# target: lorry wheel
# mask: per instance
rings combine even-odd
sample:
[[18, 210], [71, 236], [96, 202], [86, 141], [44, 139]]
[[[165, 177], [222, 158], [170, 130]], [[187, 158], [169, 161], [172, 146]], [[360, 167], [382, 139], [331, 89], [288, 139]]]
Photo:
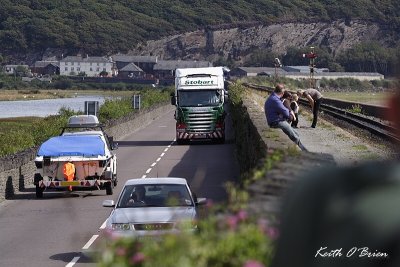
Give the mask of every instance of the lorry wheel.
[[177, 144], [179, 145], [183, 145], [188, 144], [188, 140], [184, 139], [176, 139]]
[[105, 185], [106, 195], [112, 195], [113, 193], [113, 183], [112, 181], [110, 182], [105, 183]]
[[43, 194], [44, 188], [42, 188], [38, 185], [36, 185], [36, 197], [39, 198], [43, 198]]

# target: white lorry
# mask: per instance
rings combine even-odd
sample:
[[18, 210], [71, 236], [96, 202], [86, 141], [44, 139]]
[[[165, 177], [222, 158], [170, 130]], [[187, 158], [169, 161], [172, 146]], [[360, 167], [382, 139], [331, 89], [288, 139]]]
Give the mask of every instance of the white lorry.
[[175, 72], [175, 94], [171, 99], [171, 104], [176, 106], [175, 116], [176, 122], [176, 139], [178, 144], [183, 144], [192, 139], [210, 139], [224, 144], [225, 138], [225, 117], [226, 113], [224, 104], [227, 100], [227, 92], [225, 89], [224, 67], [206, 67], [204, 68], [178, 68]]
[[43, 192], [48, 189], [64, 189], [75, 190], [81, 188], [105, 189], [107, 195], [113, 195], [113, 187], [117, 185], [117, 157], [113, 150], [117, 149], [117, 143], [114, 142], [112, 137], [107, 136], [99, 122], [97, 117], [92, 115], [79, 115], [70, 117], [67, 126], [63, 128], [60, 136], [53, 137], [42, 144], [38, 150], [35, 160], [37, 171], [34, 176], [34, 183], [36, 187], [36, 198], [43, 198]]

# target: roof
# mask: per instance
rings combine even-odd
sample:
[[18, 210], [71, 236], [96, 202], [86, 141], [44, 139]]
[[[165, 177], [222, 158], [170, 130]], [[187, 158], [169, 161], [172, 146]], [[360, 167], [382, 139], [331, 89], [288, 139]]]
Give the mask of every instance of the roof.
[[[239, 69], [247, 73], [273, 73], [275, 72], [275, 68], [273, 67], [239, 67], [235, 69]], [[280, 73], [286, 72], [286, 71], [280, 68], [277, 69], [281, 72]]]
[[142, 72], [143, 70], [139, 67], [133, 63], [130, 63], [128, 64], [119, 70], [120, 72], [123, 71], [138, 72]]
[[211, 67], [212, 63], [208, 61], [200, 61], [192, 60], [194, 61], [184, 60], [160, 60], [155, 65], [153, 69], [156, 70], [174, 70], [178, 68], [194, 68], [207, 67]]
[[148, 184], [187, 184], [187, 182], [185, 178], [169, 177], [159, 177], [155, 178], [142, 178], [128, 179], [130, 180], [126, 181], [125, 186], [128, 185]]
[[[372, 76], [370, 77], [377, 76], [384, 77], [384, 75], [376, 72], [322, 72], [318, 73], [315, 73], [314, 77], [330, 77], [328, 76], [336, 77], [341, 76], [344, 78], [348, 77], [365, 76]], [[299, 72], [286, 72], [285, 75], [288, 76], [298, 76], [302, 75], [305, 76], [309, 76], [309, 73]]]
[[62, 62], [93, 62], [98, 63], [96, 62], [105, 63], [111, 63], [113, 62], [109, 59], [104, 57], [99, 57], [95, 56], [91, 57], [71, 56], [68, 56], [59, 61]]
[[156, 56], [133, 56], [122, 54], [116, 54], [118, 55], [113, 55], [112, 57], [115, 62], [122, 62], [147, 63], [157, 63], [158, 57]]
[[39, 68], [43, 68], [51, 64], [52, 65], [59, 67], [59, 62], [57, 61], [36, 61], [32, 66], [32, 67]]

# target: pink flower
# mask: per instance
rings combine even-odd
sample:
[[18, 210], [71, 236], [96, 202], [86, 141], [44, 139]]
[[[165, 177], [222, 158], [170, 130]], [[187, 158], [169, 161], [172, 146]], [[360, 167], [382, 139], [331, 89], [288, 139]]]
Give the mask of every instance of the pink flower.
[[207, 199], [206, 206], [205, 204], [206, 208], [208, 208], [209, 209], [213, 207], [214, 205], [213, 201], [211, 199]]
[[240, 210], [237, 214], [237, 219], [238, 217], [239, 221], [245, 221], [248, 217], [248, 213], [244, 210]]
[[276, 240], [279, 236], [279, 232], [277, 228], [275, 227], [267, 227], [266, 232], [269, 237], [274, 240]]
[[117, 256], [125, 256], [126, 254], [126, 249], [122, 247], [117, 247], [119, 248], [116, 248], [115, 252]]
[[267, 234], [267, 230], [269, 225], [270, 225], [270, 222], [266, 219], [261, 218], [261, 219], [258, 220], [257, 223], [259, 229], [262, 233]]
[[237, 224], [238, 222], [238, 218], [235, 216], [228, 216], [226, 220], [226, 222], [230, 229], [232, 230], [236, 229]]
[[243, 266], [244, 267], [266, 267], [263, 264], [258, 261], [254, 260], [249, 260], [245, 262]]
[[143, 253], [139, 252], [135, 253], [130, 259], [130, 263], [133, 264], [137, 264], [143, 262], [146, 258], [146, 257]]

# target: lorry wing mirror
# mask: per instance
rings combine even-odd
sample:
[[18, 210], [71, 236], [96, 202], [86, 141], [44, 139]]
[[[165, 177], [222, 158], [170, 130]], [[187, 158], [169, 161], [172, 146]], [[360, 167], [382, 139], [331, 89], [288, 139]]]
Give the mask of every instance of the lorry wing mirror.
[[224, 96], [224, 102], [227, 102], [229, 98], [228, 90], [227, 92], [225, 89]]
[[171, 98], [171, 105], [176, 105], [176, 99], [175, 94], [172, 93], [170, 96]]

